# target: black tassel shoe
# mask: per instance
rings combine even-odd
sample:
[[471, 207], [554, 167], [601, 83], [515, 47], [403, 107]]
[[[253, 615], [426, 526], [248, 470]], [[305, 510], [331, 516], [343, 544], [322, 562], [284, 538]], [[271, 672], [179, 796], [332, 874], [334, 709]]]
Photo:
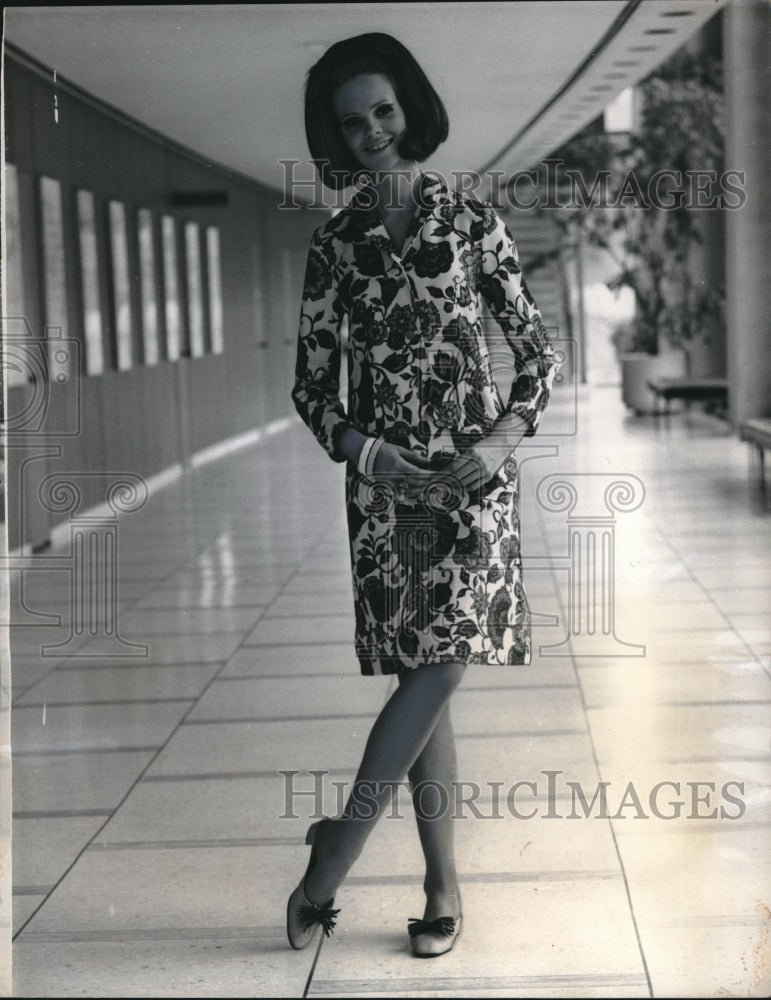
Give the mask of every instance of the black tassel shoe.
[[410, 918], [408, 922], [408, 931], [411, 941], [414, 957], [425, 958], [437, 957], [452, 950], [461, 930], [462, 914], [456, 918], [450, 917], [441, 917], [431, 921], [414, 918]]
[[305, 890], [305, 884], [308, 876], [315, 866], [316, 860], [316, 847], [315, 842], [319, 827], [324, 819], [311, 825], [306, 834], [306, 844], [311, 845], [311, 852], [308, 866], [301, 882], [289, 898], [287, 908], [287, 934], [290, 945], [295, 949], [300, 950], [306, 947], [314, 937], [317, 927], [321, 926], [325, 936], [329, 937], [333, 932], [339, 909], [333, 909], [334, 898], [330, 899], [321, 907], [308, 900]]

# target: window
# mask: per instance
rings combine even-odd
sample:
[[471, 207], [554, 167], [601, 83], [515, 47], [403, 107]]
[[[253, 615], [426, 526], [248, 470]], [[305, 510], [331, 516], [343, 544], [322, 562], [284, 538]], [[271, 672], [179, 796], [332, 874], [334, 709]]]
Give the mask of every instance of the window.
[[83, 307], [83, 326], [85, 345], [85, 356], [86, 374], [97, 375], [104, 371], [104, 358], [102, 332], [102, 318], [99, 289], [98, 258], [94, 196], [90, 191], [80, 190], [77, 193], [77, 215]]
[[143, 360], [146, 365], [156, 365], [159, 360], [158, 313], [155, 274], [155, 263], [154, 240], [152, 213], [146, 209], [138, 209], [138, 237], [142, 314]]
[[[23, 322], [9, 323], [10, 319], [24, 320], [25, 314], [22, 255], [22, 230], [17, 170], [13, 164], [5, 164], [5, 206], [6, 258], [3, 264], [5, 271], [5, 305], [4, 336], [21, 337], [27, 331]], [[3, 361], [3, 375], [7, 386], [23, 385], [27, 383], [27, 368], [22, 357], [15, 357], [15, 351], [9, 354], [7, 343]], [[23, 346], [19, 344], [19, 350], [23, 353]]]
[[211, 351], [216, 355], [224, 352], [223, 310], [221, 277], [220, 246], [220, 236], [218, 227], [208, 226], [206, 232], [207, 268], [209, 300], [209, 319], [211, 338]]
[[132, 335], [132, 311], [131, 306], [127, 232], [125, 206], [120, 201], [110, 200], [109, 205], [110, 239], [111, 246], [115, 335], [117, 366], [119, 370], [129, 370], [133, 364]]
[[63, 341], [67, 336], [67, 300], [65, 270], [63, 221], [62, 211], [61, 190], [59, 181], [42, 175], [39, 182], [42, 221], [45, 325], [49, 348], [48, 362], [50, 378], [58, 383], [69, 379], [72, 355], [58, 340]]
[[178, 268], [175, 221], [170, 215], [163, 215], [161, 221], [161, 227], [163, 258], [163, 270], [165, 295], [166, 355], [169, 360], [178, 360], [181, 353], [181, 315], [179, 297]]
[[204, 353], [204, 318], [199, 227], [198, 223], [188, 221], [185, 225], [185, 241], [188, 309], [190, 332], [190, 349], [191, 357], [201, 357]]

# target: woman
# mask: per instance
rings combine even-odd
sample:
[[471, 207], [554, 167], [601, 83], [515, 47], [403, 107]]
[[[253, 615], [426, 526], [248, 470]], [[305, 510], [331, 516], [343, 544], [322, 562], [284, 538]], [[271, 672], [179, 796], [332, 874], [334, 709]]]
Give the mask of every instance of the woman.
[[[520, 579], [516, 467], [512, 452], [520, 437], [534, 433], [555, 373], [554, 355], [538, 312], [522, 280], [513, 239], [490, 206], [453, 192], [417, 168], [449, 134], [443, 103], [410, 53], [392, 37], [374, 32], [335, 43], [308, 73], [305, 113], [309, 147], [325, 184], [339, 189], [366, 178], [348, 207], [314, 233], [308, 257], [293, 396], [298, 412], [333, 460], [346, 463], [346, 496], [356, 616], [356, 649], [363, 674], [397, 674], [399, 684], [373, 725], [344, 815], [312, 825], [305, 841], [312, 845], [309, 869], [288, 902], [288, 937], [295, 949], [307, 945], [320, 924], [328, 935], [335, 923], [334, 894], [360, 852], [394, 783], [409, 775], [426, 872], [424, 917], [409, 920], [413, 954], [430, 958], [452, 949], [461, 927], [461, 913], [448, 800], [456, 779], [456, 754], [448, 702], [469, 663], [522, 664], [530, 661], [529, 615]], [[482, 326], [482, 301], [497, 319], [517, 369], [506, 403], [496, 387]], [[349, 325], [348, 412], [339, 399], [340, 327], [345, 316]]]

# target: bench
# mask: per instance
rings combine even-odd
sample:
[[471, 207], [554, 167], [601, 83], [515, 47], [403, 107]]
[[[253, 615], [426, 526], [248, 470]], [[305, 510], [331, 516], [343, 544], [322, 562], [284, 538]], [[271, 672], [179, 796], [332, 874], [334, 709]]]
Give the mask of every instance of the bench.
[[757, 453], [759, 464], [760, 487], [761, 491], [765, 491], [765, 479], [764, 456], [765, 450], [771, 448], [771, 418], [754, 418], [745, 421], [740, 425], [739, 432], [741, 440], [748, 442]]
[[693, 401], [703, 401], [716, 403], [723, 409], [727, 408], [728, 394], [728, 380], [723, 377], [687, 377], [667, 378], [661, 377], [648, 380], [646, 384], [656, 397], [657, 401], [663, 400], [665, 405], [664, 413], [669, 415], [672, 400], [679, 399], [689, 403]]

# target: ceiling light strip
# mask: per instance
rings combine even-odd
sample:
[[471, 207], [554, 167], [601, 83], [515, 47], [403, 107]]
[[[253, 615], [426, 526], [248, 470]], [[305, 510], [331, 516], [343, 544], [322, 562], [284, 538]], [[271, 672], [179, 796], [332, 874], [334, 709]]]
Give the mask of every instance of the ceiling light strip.
[[542, 106], [522, 128], [516, 133], [514, 137], [480, 168], [480, 173], [484, 173], [489, 170], [511, 151], [520, 140], [560, 99], [584, 73], [587, 69], [608, 46], [619, 33], [629, 19], [642, 2], [642, 0], [630, 0], [601, 38], [592, 52], [582, 61], [574, 72], [546, 104]]

